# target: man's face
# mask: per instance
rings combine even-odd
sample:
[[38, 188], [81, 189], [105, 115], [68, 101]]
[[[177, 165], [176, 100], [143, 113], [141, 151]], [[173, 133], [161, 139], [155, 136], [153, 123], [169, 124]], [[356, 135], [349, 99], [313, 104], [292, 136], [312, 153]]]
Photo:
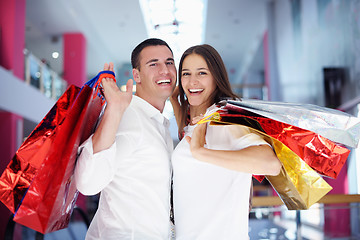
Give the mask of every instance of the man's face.
[[176, 69], [172, 53], [166, 46], [158, 45], [160, 46], [149, 46], [143, 49], [140, 54], [140, 70], [135, 69], [133, 72], [135, 80], [137, 84], [137, 92], [139, 92], [139, 96], [147, 101], [152, 104], [157, 101], [165, 101], [172, 93], [175, 87], [176, 81]]

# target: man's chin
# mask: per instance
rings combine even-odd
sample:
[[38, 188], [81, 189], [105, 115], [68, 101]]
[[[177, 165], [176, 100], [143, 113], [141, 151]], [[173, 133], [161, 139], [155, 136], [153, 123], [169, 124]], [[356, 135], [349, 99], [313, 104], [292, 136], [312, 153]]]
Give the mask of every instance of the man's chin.
[[170, 89], [163, 89], [163, 91], [161, 91], [161, 93], [158, 94], [161, 95], [163, 97], [167, 98], [171, 96], [173, 92], [173, 89], [169, 88]]

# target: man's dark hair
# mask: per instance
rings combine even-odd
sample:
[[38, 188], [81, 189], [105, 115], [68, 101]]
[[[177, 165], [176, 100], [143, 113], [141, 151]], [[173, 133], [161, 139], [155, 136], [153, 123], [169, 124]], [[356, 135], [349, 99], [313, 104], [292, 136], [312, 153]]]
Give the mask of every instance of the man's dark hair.
[[136, 46], [132, 52], [131, 56], [131, 60], [132, 68], [136, 68], [136, 69], [140, 70], [140, 63], [139, 56], [141, 52], [145, 47], [152, 46], [157, 46], [162, 45], [168, 47], [171, 52], [172, 53], [173, 53], [171, 49], [168, 44], [164, 41], [160, 39], [154, 38], [150, 38], [145, 40]]

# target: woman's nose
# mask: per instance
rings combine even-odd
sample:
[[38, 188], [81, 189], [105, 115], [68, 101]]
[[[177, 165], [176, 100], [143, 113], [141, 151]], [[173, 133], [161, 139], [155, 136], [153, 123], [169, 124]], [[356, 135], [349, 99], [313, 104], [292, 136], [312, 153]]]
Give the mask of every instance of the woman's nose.
[[192, 75], [191, 77], [190, 75], [190, 81], [189, 81], [191, 85], [197, 85], [199, 82], [197, 78], [197, 77]]

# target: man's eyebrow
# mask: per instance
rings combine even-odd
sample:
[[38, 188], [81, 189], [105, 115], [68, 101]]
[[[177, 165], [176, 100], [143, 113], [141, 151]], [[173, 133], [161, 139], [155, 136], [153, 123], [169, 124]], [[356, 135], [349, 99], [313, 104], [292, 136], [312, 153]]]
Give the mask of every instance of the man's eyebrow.
[[[158, 59], [150, 59], [149, 61], [144, 64], [147, 64], [157, 62], [160, 60]], [[174, 63], [174, 59], [172, 58], [167, 58], [166, 61], [173, 61]]]
[[158, 59], [151, 59], [147, 62], [145, 63], [148, 64], [154, 62], [158, 62], [160, 60]]

